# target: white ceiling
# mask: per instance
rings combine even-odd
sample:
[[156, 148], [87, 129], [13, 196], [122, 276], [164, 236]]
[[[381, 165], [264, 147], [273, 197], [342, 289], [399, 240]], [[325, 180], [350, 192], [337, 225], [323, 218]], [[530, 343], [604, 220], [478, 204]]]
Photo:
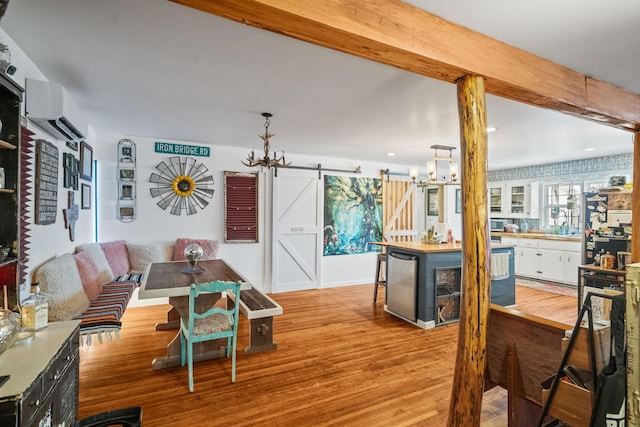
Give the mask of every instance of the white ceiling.
[[[247, 148], [263, 146], [257, 134], [265, 129], [261, 111], [274, 113], [270, 130], [276, 134], [271, 143], [289, 153], [335, 157], [403, 165], [422, 164], [433, 155], [432, 144], [459, 145], [456, 86], [233, 22], [162, 0], [12, 0], [0, 25], [51, 81], [61, 82], [85, 111], [95, 131]], [[413, 4], [435, 14], [594, 77], [640, 94], [640, 25], [640, 0], [539, 0], [531, 3], [508, 0], [411, 0]], [[632, 134], [609, 127], [488, 95], [488, 122], [499, 130], [489, 135], [489, 167], [497, 169], [632, 152]], [[385, 156], [391, 150], [396, 157]]]

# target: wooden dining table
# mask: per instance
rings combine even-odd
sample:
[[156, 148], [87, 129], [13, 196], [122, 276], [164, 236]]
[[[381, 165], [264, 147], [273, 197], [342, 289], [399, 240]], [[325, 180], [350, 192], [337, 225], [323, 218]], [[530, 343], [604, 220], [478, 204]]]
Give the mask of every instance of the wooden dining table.
[[[156, 324], [156, 330], [178, 329], [181, 315], [187, 316], [189, 311], [189, 299], [190, 287], [192, 283], [197, 284], [220, 280], [225, 281], [239, 281], [246, 284], [246, 279], [225, 261], [221, 259], [214, 260], [201, 260], [196, 264], [202, 272], [182, 272], [191, 268], [187, 261], [177, 261], [152, 263], [148, 266], [143, 278], [138, 295], [140, 299], [146, 299], [162, 297], [168, 297], [171, 308], [167, 314], [167, 321]], [[195, 362], [224, 356], [226, 352], [222, 342], [226, 345], [226, 340], [216, 340], [198, 343], [194, 343], [193, 349], [194, 353], [193, 358]], [[179, 366], [181, 357], [180, 331], [167, 346], [167, 356], [156, 357], [152, 362], [153, 369], [160, 369], [173, 366]], [[218, 293], [213, 294], [201, 294], [196, 300], [196, 312], [202, 312], [211, 307], [219, 301], [222, 296]]]

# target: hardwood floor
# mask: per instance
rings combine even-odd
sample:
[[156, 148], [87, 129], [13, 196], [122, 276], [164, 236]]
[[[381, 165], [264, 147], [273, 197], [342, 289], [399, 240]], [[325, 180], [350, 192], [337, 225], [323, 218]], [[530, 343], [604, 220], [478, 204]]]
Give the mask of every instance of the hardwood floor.
[[[445, 426], [451, 391], [458, 327], [455, 323], [425, 331], [383, 311], [384, 287], [380, 291], [377, 305], [372, 304], [372, 284], [317, 290], [276, 294], [271, 296], [284, 308], [284, 314], [274, 319], [274, 335], [278, 350], [244, 356], [243, 350], [248, 344], [248, 320], [241, 316], [238, 344], [237, 379], [235, 385], [230, 382], [230, 358], [201, 362], [194, 365], [195, 392], [189, 393], [187, 369], [179, 367], [153, 371], [151, 367], [152, 358], [166, 354], [166, 347], [177, 331], [155, 331], [154, 324], [165, 320], [169, 305], [129, 308], [125, 313], [120, 341], [81, 347], [79, 416], [127, 406], [142, 406], [144, 426], [214, 426], [223, 425], [246, 426]], [[577, 314], [576, 298], [518, 286], [516, 308], [573, 325]], [[504, 392], [497, 388], [484, 393], [482, 426], [506, 426], [506, 400]]]

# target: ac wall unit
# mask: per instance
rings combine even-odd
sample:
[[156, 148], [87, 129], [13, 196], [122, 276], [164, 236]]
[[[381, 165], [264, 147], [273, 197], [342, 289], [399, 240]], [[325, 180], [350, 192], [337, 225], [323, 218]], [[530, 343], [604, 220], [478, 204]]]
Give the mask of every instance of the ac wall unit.
[[88, 127], [84, 114], [67, 92], [60, 84], [54, 82], [26, 79], [26, 99], [25, 108], [27, 117], [43, 128], [47, 132], [56, 137], [66, 141], [80, 141], [86, 138]]

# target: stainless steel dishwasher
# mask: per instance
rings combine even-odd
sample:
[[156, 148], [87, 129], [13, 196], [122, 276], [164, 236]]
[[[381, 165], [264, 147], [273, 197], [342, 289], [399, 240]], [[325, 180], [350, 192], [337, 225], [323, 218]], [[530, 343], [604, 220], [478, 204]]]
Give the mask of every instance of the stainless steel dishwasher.
[[418, 261], [416, 256], [393, 252], [388, 253], [386, 301], [387, 311], [413, 322], [417, 321], [417, 306], [416, 302], [417, 292], [417, 273]]

